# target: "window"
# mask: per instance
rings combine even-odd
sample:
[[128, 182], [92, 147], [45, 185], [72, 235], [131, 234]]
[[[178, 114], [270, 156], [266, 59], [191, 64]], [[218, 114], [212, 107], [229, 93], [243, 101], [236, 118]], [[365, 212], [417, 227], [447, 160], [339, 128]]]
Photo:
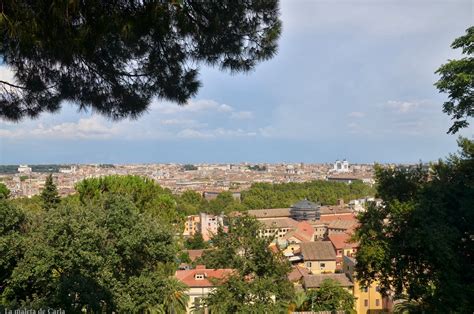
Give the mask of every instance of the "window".
[[307, 262], [306, 264], [308, 268], [311, 268], [312, 264], [311, 266], [311, 262]]
[[323, 268], [325, 268], [325, 263], [320, 263], [320, 267]]
[[378, 308], [380, 302], [379, 299], [375, 299], [377, 300], [375, 302], [377, 303], [375, 303]]
[[364, 302], [364, 306], [367, 307], [368, 307], [368, 299], [365, 299]]
[[204, 278], [204, 274], [196, 274], [195, 277], [196, 280], [203, 280]]

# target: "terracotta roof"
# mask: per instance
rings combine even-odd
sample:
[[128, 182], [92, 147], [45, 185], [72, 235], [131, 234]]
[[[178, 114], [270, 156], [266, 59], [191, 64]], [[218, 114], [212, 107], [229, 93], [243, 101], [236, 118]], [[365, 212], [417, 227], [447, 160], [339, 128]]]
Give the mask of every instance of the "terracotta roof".
[[269, 219], [259, 220], [265, 227], [266, 228], [296, 228], [298, 223], [297, 221], [291, 218], [271, 218], [273, 219]]
[[309, 223], [305, 221], [302, 221], [298, 223], [296, 230], [298, 232], [306, 235], [310, 237], [312, 237], [313, 236], [315, 231], [313, 226]]
[[353, 284], [347, 276], [343, 273], [339, 274], [330, 274], [312, 275], [308, 275], [303, 277], [303, 284], [305, 288], [319, 288], [324, 280], [329, 279], [335, 280], [336, 281], [343, 287], [349, 287], [353, 286]]
[[273, 252], [271, 253], [275, 253], [275, 254], [279, 252], [279, 250], [277, 246], [278, 245], [272, 244], [269, 246], [269, 249]]
[[332, 234], [328, 236], [329, 241], [331, 242], [336, 249], [351, 248], [356, 248], [358, 247], [358, 243], [350, 243], [349, 241], [351, 236], [349, 234], [345, 233], [340, 233], [342, 234]]
[[178, 280], [190, 287], [211, 287], [215, 286], [210, 279], [215, 279], [219, 280], [224, 279], [230, 275], [231, 275], [234, 270], [230, 269], [207, 269], [202, 265], [197, 265], [196, 269], [188, 270], [176, 270], [175, 276]]
[[352, 213], [345, 213], [343, 214], [337, 214], [339, 215], [331, 214], [333, 215], [327, 214], [329, 215], [324, 215], [322, 214], [319, 221], [323, 222], [327, 222], [335, 220], [355, 220], [357, 219], [355, 215]]
[[185, 251], [189, 254], [190, 259], [192, 262], [196, 260], [198, 258], [202, 256], [205, 251], [209, 251], [209, 249], [197, 249], [193, 250], [189, 250]]
[[328, 228], [339, 229], [345, 229], [343, 230], [352, 229], [357, 223], [357, 221], [353, 219], [337, 219], [329, 222], [328, 227]]
[[320, 212], [321, 216], [325, 215], [334, 214], [341, 214], [350, 213], [354, 212], [348, 207], [344, 206], [321, 206], [320, 208]]
[[298, 281], [305, 276], [309, 275], [310, 274], [309, 270], [303, 267], [297, 266], [293, 267], [290, 273], [288, 275], [288, 280], [292, 282]]
[[304, 242], [300, 244], [301, 255], [302, 254], [305, 261], [310, 260], [308, 261], [327, 260], [336, 260], [336, 253], [332, 244], [330, 241], [317, 241], [315, 242]]
[[285, 238], [288, 239], [292, 237], [294, 237], [298, 239], [303, 242], [308, 242], [313, 240], [313, 238], [315, 231], [313, 226], [307, 222], [303, 221], [298, 223], [296, 227], [296, 230], [292, 231], [291, 231], [285, 235]]
[[288, 208], [275, 208], [271, 209], [261, 209], [249, 210], [248, 213], [249, 215], [254, 216], [257, 218], [269, 218], [286, 217], [290, 217], [290, 209]]

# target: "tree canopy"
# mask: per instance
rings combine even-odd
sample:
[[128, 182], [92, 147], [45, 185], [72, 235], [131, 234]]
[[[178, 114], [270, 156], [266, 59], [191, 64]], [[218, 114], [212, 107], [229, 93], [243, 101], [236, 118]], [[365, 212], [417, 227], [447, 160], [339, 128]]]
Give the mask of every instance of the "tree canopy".
[[453, 125], [449, 128], [448, 132], [453, 134], [457, 132], [461, 129], [469, 126], [468, 119], [474, 117], [474, 59], [473, 55], [474, 51], [474, 27], [471, 27], [466, 30], [466, 34], [458, 38], [452, 43], [451, 48], [456, 49], [461, 48], [465, 57], [458, 60], [450, 60], [436, 71], [441, 77], [435, 85], [441, 92], [448, 93], [448, 99], [443, 106], [443, 111], [452, 117]]
[[352, 312], [354, 308], [355, 298], [352, 293], [342, 287], [337, 281], [330, 279], [325, 279], [321, 284], [321, 286], [317, 289], [312, 289], [307, 292], [307, 310], [316, 311], [339, 311]]
[[355, 233], [355, 238], [361, 243], [357, 254], [356, 273], [364, 286], [376, 279], [380, 282], [383, 293], [394, 293], [413, 303], [421, 304], [423, 309], [427, 312], [445, 313], [450, 312], [469, 313], [473, 311], [474, 287], [473, 239], [474, 234], [474, 142], [467, 139], [459, 139], [459, 145], [461, 149], [460, 154], [451, 156], [446, 160], [433, 164], [430, 172], [421, 168], [409, 170], [403, 169], [378, 169], [376, 174], [379, 196], [384, 200], [383, 207], [369, 206], [366, 212], [360, 215], [360, 226]]
[[375, 195], [375, 189], [364, 183], [357, 181], [349, 184], [338, 182], [334, 182], [319, 180], [300, 183], [284, 183], [280, 184], [258, 183], [253, 184], [249, 190], [242, 191], [242, 205], [248, 209], [271, 208], [278, 208], [289, 207], [295, 203], [305, 198], [314, 202], [319, 202], [325, 205], [331, 205], [336, 204], [338, 199], [343, 199], [347, 202], [350, 200]]
[[0, 184], [0, 199], [7, 199], [10, 195], [10, 191], [5, 184], [1, 183]]
[[209, 295], [205, 302], [209, 308], [217, 313], [286, 313], [294, 293], [293, 286], [286, 277], [290, 269], [290, 265], [283, 256], [272, 252], [269, 247], [271, 240], [258, 236], [260, 227], [259, 223], [254, 217], [244, 216], [234, 218], [229, 221], [229, 229], [227, 233], [220, 230], [212, 240], [215, 249], [206, 251], [199, 262], [211, 268], [229, 268], [237, 270], [231, 277], [227, 279]]
[[[101, 190], [89, 195], [101, 195], [92, 201], [81, 202], [78, 196], [64, 197], [59, 204], [40, 211], [29, 211], [32, 206], [18, 201], [0, 200], [0, 309], [4, 307], [14, 308], [25, 307], [36, 309], [43, 307], [59, 307], [71, 313], [90, 312], [136, 312], [145, 311], [183, 313], [187, 304], [186, 287], [172, 277], [176, 268], [179, 243], [175, 238], [176, 231], [168, 219], [160, 217], [169, 215], [159, 209], [147, 210], [137, 206], [146, 195], [139, 195], [142, 191], [121, 189], [121, 196], [114, 192], [115, 188], [126, 186], [130, 181], [137, 182], [135, 177], [113, 177], [110, 185], [112, 191]], [[158, 206], [163, 199], [153, 197], [153, 206]]]
[[252, 70], [258, 62], [271, 58], [276, 52], [281, 25], [277, 0], [257, 1], [148, 1], [132, 0], [112, 1], [90, 0], [52, 1], [4, 0], [0, 9], [0, 55], [3, 63], [13, 71], [14, 82], [0, 81], [0, 117], [12, 120], [37, 116], [43, 112], [56, 112], [64, 101], [75, 103], [82, 110], [89, 109], [115, 119], [138, 116], [147, 110], [153, 97], [183, 104], [197, 93], [200, 83], [198, 79], [199, 66], [204, 64], [235, 72]]

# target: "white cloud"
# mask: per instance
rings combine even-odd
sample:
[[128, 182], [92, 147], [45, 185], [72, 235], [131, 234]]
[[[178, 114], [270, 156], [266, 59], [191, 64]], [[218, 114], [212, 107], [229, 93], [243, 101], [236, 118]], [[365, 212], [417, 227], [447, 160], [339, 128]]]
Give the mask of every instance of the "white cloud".
[[194, 113], [207, 111], [232, 112], [234, 108], [226, 104], [220, 104], [213, 100], [205, 100], [190, 100], [187, 104], [183, 105], [178, 105], [173, 103], [165, 102], [156, 102], [152, 104], [151, 108], [159, 113], [164, 114], [174, 114], [179, 113], [190, 112]]
[[4, 129], [0, 129], [0, 136], [4, 138], [40, 138], [63, 139], [108, 139], [120, 134], [121, 130], [118, 125], [106, 125], [108, 124], [104, 119], [97, 116], [93, 116], [89, 118], [82, 118], [75, 122], [65, 122], [54, 125], [47, 125], [40, 123], [31, 128]]
[[240, 111], [236, 112], [232, 112], [231, 117], [233, 119], [243, 120], [246, 119], [251, 119], [255, 116], [254, 115], [251, 111]]
[[237, 130], [232, 129], [216, 128], [217, 129], [207, 130], [185, 129], [179, 132], [177, 136], [180, 138], [197, 139], [221, 138], [249, 137], [254, 137], [258, 133], [250, 131], [245, 131], [241, 129], [235, 129]]
[[407, 113], [413, 111], [423, 105], [427, 105], [427, 102], [422, 100], [420, 101], [396, 101], [390, 100], [384, 105], [389, 108], [398, 113]]
[[222, 104], [218, 106], [218, 111], [223, 112], [232, 112], [234, 111], [233, 107], [230, 106], [226, 104]]

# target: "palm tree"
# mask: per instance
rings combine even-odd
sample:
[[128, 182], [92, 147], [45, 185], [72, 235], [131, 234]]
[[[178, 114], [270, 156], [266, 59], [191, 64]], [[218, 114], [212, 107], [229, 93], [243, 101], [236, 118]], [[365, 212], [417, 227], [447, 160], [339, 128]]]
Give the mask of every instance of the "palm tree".
[[163, 302], [160, 306], [164, 312], [162, 313], [177, 314], [186, 313], [189, 297], [187, 293], [188, 287], [183, 283], [176, 279], [177, 278], [169, 277], [162, 288], [163, 290]]
[[404, 299], [400, 299], [396, 301], [396, 303], [393, 308], [393, 313], [396, 314], [421, 314], [425, 313], [425, 308], [422, 302], [420, 301]]

